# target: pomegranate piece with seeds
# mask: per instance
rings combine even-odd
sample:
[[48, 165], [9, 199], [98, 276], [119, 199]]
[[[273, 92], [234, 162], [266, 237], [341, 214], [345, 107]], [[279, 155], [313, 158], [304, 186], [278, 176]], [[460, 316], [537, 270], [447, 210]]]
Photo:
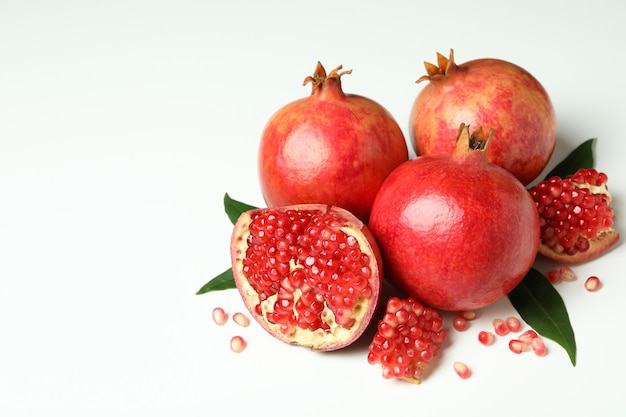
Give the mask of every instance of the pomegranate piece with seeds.
[[529, 190], [539, 214], [541, 227], [539, 253], [550, 259], [562, 262], [581, 262], [597, 257], [613, 246], [619, 239], [619, 233], [613, 228], [614, 212], [611, 206], [612, 199], [607, 187], [607, 175], [594, 169], [579, 169], [575, 174], [562, 178], [555, 176], [541, 182]]
[[236, 285], [250, 313], [270, 334], [287, 343], [304, 346], [321, 351], [335, 350], [349, 345], [361, 335], [369, 323], [379, 302], [382, 278], [380, 255], [377, 245], [364, 223], [346, 210], [332, 206], [313, 204], [257, 209], [243, 213], [236, 222], [232, 235], [231, 248], [232, 267]]
[[430, 361], [438, 354], [441, 344], [446, 337], [442, 317], [438, 311], [423, 305], [413, 298], [402, 299], [392, 296], [387, 302], [385, 314], [378, 324], [377, 331], [369, 347], [368, 360], [369, 364], [380, 364], [383, 370], [382, 374], [384, 378], [389, 379], [397, 378], [419, 384]]

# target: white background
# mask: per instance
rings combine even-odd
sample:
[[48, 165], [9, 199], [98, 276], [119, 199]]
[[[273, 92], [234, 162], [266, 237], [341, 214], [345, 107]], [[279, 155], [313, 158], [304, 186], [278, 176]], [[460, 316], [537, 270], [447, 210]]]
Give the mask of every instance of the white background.
[[[359, 414], [384, 411], [392, 415], [525, 415], [529, 409], [539, 414], [616, 415], [623, 406], [623, 339], [625, 282], [622, 245], [598, 260], [574, 266], [579, 281], [558, 286], [569, 311], [578, 342], [578, 365], [573, 368], [562, 348], [549, 341], [547, 358], [509, 353], [505, 337], [487, 349], [476, 341], [477, 331], [488, 328], [491, 318], [516, 314], [506, 298], [485, 309], [466, 333], [453, 332], [431, 375], [419, 386], [381, 379], [379, 368], [366, 364], [367, 339], [339, 352], [321, 354], [277, 342], [255, 324], [242, 330], [233, 323], [218, 328], [210, 319], [212, 308], [222, 305], [230, 314], [245, 307], [235, 290], [195, 296], [202, 284], [229, 267], [230, 224], [221, 207], [224, 192], [253, 205], [263, 205], [256, 174], [256, 147], [265, 122], [280, 106], [310, 93], [301, 83], [320, 59], [328, 70], [340, 64], [354, 72], [342, 78], [345, 92], [365, 95], [386, 106], [407, 134], [409, 108], [422, 86], [413, 82], [424, 73], [423, 61], [435, 62], [437, 53], [454, 48], [457, 62], [486, 57], [504, 58], [529, 70], [550, 93], [558, 118], [558, 144], [550, 168], [583, 140], [597, 136], [597, 167], [608, 174], [620, 231], [624, 232], [626, 195], [624, 128], [626, 3], [619, 1], [520, 2], [466, 1], [319, 1], [5, 1], [0, 2], [0, 414], [8, 416], [269, 415], [298, 416]], [[250, 342], [239, 356], [229, 351], [228, 340], [238, 332]], [[455, 360], [465, 361], [475, 373], [469, 380], [460, 380], [451, 368]], [[586, 293], [582, 281], [594, 273], [605, 283], [598, 293]]]

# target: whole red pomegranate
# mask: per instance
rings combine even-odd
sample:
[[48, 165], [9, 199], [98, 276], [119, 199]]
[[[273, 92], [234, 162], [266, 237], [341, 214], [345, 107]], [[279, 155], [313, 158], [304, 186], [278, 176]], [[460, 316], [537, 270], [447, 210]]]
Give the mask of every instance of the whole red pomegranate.
[[452, 153], [455, 148], [455, 133], [461, 123], [473, 126], [482, 126], [486, 130], [494, 129], [494, 140], [487, 152], [487, 160], [510, 171], [525, 185], [537, 178], [549, 161], [555, 149], [557, 127], [554, 109], [546, 90], [529, 72], [511, 62], [495, 59], [479, 59], [456, 65], [452, 49], [449, 59], [438, 53], [438, 66], [425, 62], [427, 74], [416, 81], [431, 81], [416, 97], [410, 114], [409, 129], [413, 146], [418, 155], [426, 155], [444, 152]]
[[492, 136], [486, 137], [481, 127], [470, 135], [468, 126], [462, 125], [458, 137], [457, 146], [452, 154], [447, 153], [417, 157], [404, 163], [390, 174], [381, 188], [373, 205], [369, 227], [377, 240], [382, 253], [386, 277], [396, 288], [430, 306], [444, 310], [459, 311], [478, 309], [496, 301], [517, 286], [533, 265], [539, 244], [539, 218], [530, 194], [510, 172], [485, 160], [485, 151], [490, 145]]
[[611, 205], [612, 199], [607, 187], [608, 175], [593, 168], [585, 168], [563, 178], [554, 176], [541, 182], [529, 189], [530, 194], [535, 202], [540, 217], [541, 235], [539, 250], [541, 254], [556, 261], [570, 263], [586, 261], [599, 256], [615, 245], [620, 239], [619, 233], [613, 228], [614, 220], [614, 212]]
[[236, 285], [249, 312], [270, 334], [287, 343], [309, 347], [313, 350], [326, 351], [339, 349], [350, 344], [360, 336], [370, 322], [380, 300], [382, 277], [379, 249], [368, 228], [356, 217], [342, 208], [313, 204], [275, 208], [254, 209], [241, 215], [234, 226], [231, 243], [232, 270]]
[[361, 219], [367, 221], [375, 195], [386, 176], [397, 166], [408, 159], [407, 143], [399, 126], [389, 112], [378, 103], [366, 97], [344, 93], [341, 86], [341, 76], [352, 71], [340, 72], [341, 66], [333, 70], [327, 75], [323, 66], [318, 62], [314, 75], [306, 78], [303, 84], [312, 83], [312, 91], [310, 96], [292, 102], [279, 109], [269, 120], [262, 134], [258, 156], [258, 165], [261, 189], [267, 205], [273, 207], [306, 203], [316, 203], [333, 205], [345, 208]]

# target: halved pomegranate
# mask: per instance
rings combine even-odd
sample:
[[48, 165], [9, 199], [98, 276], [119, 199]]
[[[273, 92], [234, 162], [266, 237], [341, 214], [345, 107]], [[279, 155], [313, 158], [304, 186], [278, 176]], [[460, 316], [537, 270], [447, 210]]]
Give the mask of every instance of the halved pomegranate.
[[619, 241], [619, 233], [613, 228], [614, 214], [611, 205], [612, 198], [607, 186], [607, 175], [594, 169], [579, 169], [576, 173], [563, 178], [554, 176], [537, 184], [529, 190], [539, 213], [541, 230], [539, 252], [546, 257], [557, 261], [570, 263], [586, 261], [596, 257], [605, 252]]
[[237, 287], [250, 313], [270, 334], [287, 343], [305, 346], [318, 351], [336, 350], [349, 345], [361, 335], [371, 320], [380, 300], [382, 273], [379, 249], [369, 230], [363, 222], [346, 210], [333, 206], [314, 204], [305, 204], [285, 207], [256, 209], [243, 213], [236, 222], [231, 239], [232, 270]]

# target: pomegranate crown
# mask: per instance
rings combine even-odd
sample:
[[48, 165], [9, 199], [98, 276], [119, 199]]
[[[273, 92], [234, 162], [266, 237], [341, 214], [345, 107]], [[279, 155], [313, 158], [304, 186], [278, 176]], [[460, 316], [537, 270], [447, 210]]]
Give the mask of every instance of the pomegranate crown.
[[353, 70], [349, 70], [341, 71], [344, 66], [340, 65], [332, 70], [327, 74], [325, 69], [319, 60], [318, 62], [313, 75], [305, 78], [303, 82], [303, 86], [311, 82], [312, 88], [311, 95], [322, 88], [322, 87], [327, 81], [334, 80], [337, 85], [341, 88], [341, 76], [345, 74], [351, 74]]
[[424, 81], [432, 81], [438, 78], [443, 77], [453, 71], [456, 66], [454, 59], [454, 53], [453, 49], [450, 49], [450, 54], [448, 59], [440, 53], [437, 53], [437, 65], [430, 63], [425, 61], [424, 64], [427, 74], [420, 77], [416, 82], [417, 83]]
[[487, 148], [493, 137], [493, 128], [489, 129], [489, 134], [487, 137], [483, 128], [481, 125], [470, 134], [469, 126], [462, 122], [458, 131], [455, 149], [452, 155], [464, 155], [475, 151], [479, 151], [484, 154], [486, 152]]

